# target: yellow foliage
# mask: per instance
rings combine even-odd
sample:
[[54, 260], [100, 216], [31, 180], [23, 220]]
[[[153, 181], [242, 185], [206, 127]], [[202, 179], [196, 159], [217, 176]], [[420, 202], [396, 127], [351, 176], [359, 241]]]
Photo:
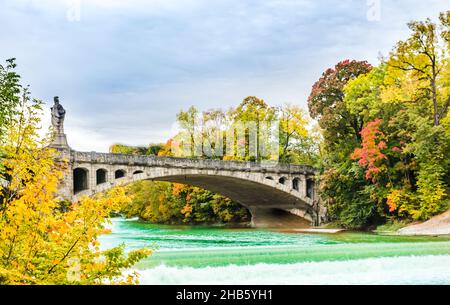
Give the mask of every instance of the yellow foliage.
[[185, 185], [177, 183], [173, 183], [173, 185], [172, 192], [173, 196], [178, 196], [186, 187]]
[[305, 111], [301, 108], [297, 106], [293, 105], [287, 105], [283, 111], [283, 115], [280, 121], [280, 126], [281, 130], [285, 132], [288, 135], [296, 134], [297, 137], [304, 137], [308, 136], [308, 131], [306, 127], [309, 123], [309, 119], [308, 119]]
[[35, 113], [29, 112], [30, 116], [24, 116], [8, 129], [6, 144], [1, 147], [6, 157], [0, 161], [4, 171], [0, 173], [0, 177], [4, 182], [0, 192], [0, 284], [99, 284], [104, 282], [133, 283], [137, 281], [135, 274], [122, 276], [122, 268], [128, 268], [138, 260], [150, 254], [149, 250], [132, 251], [126, 258], [122, 247], [99, 252], [97, 237], [105, 232], [104, 224], [112, 211], [119, 209], [119, 205], [130, 201], [123, 188], [113, 189], [110, 193], [91, 198], [86, 197], [71, 205], [66, 212], [61, 211], [60, 204], [54, 195], [66, 167], [65, 162], [55, 163], [54, 159], [56, 152], [37, 139]]
[[193, 210], [193, 209], [191, 205], [187, 203], [182, 209], [180, 212], [187, 218], [190, 216]]

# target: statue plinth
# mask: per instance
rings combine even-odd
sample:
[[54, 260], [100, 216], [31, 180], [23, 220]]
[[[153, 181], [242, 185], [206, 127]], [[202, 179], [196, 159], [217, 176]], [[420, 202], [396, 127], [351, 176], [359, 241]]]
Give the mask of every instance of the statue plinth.
[[50, 143], [50, 147], [60, 149], [68, 149], [69, 147], [67, 140], [66, 134], [60, 133], [53, 135], [53, 140], [51, 144]]

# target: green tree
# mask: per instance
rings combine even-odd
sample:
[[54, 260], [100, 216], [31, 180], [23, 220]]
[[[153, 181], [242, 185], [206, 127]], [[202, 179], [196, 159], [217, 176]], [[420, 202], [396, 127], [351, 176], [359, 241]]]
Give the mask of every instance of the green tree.
[[12, 122], [13, 118], [16, 113], [20, 98], [20, 94], [22, 91], [22, 87], [20, 83], [20, 77], [15, 70], [16, 66], [15, 59], [14, 58], [6, 60], [6, 64], [0, 66], [0, 142], [3, 142], [5, 139], [5, 135], [6, 131]]

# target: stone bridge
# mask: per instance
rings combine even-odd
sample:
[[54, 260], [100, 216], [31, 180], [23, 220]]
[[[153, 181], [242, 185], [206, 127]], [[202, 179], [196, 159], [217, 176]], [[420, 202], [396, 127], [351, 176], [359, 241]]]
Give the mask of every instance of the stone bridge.
[[88, 152], [79, 152], [69, 149], [60, 151], [62, 158], [69, 161], [68, 174], [59, 189], [59, 196], [68, 200], [75, 201], [84, 196], [90, 196], [117, 186], [143, 180], [166, 181], [186, 184], [200, 187], [225, 196], [241, 204], [250, 210], [255, 225], [262, 225], [267, 214], [276, 210], [287, 211], [316, 225], [320, 223], [323, 214], [318, 203], [315, 184], [315, 170], [307, 166], [276, 164], [261, 162], [248, 162], [192, 159]]
[[72, 201], [76, 201], [83, 196], [91, 196], [117, 186], [143, 180], [166, 181], [186, 184], [203, 188], [227, 197], [248, 208], [252, 215], [252, 223], [256, 226], [265, 226], [269, 220], [271, 226], [288, 227], [318, 225], [323, 221], [325, 213], [324, 208], [320, 206], [316, 190], [315, 171], [312, 167], [261, 162], [248, 162], [176, 158], [138, 155], [130, 155], [74, 151], [69, 147], [63, 127], [65, 111], [55, 96], [55, 104], [52, 110], [52, 122], [54, 130], [54, 139], [51, 146], [59, 151], [59, 158], [68, 161], [68, 171], [59, 188], [58, 194], [59, 198]]

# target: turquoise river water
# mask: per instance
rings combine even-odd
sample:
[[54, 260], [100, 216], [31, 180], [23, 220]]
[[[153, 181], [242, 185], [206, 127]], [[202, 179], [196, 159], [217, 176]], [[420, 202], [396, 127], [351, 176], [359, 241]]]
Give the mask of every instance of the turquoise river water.
[[114, 218], [110, 226], [112, 230], [111, 234], [101, 236], [100, 241], [104, 249], [125, 243], [127, 250], [145, 247], [157, 247], [152, 256], [138, 263], [135, 267], [140, 275], [140, 284], [450, 284], [450, 237], [406, 237], [381, 235], [365, 233], [310, 234], [289, 233], [258, 229], [233, 229], [221, 227], [189, 226], [174, 226], [147, 224], [134, 219], [126, 219]]

